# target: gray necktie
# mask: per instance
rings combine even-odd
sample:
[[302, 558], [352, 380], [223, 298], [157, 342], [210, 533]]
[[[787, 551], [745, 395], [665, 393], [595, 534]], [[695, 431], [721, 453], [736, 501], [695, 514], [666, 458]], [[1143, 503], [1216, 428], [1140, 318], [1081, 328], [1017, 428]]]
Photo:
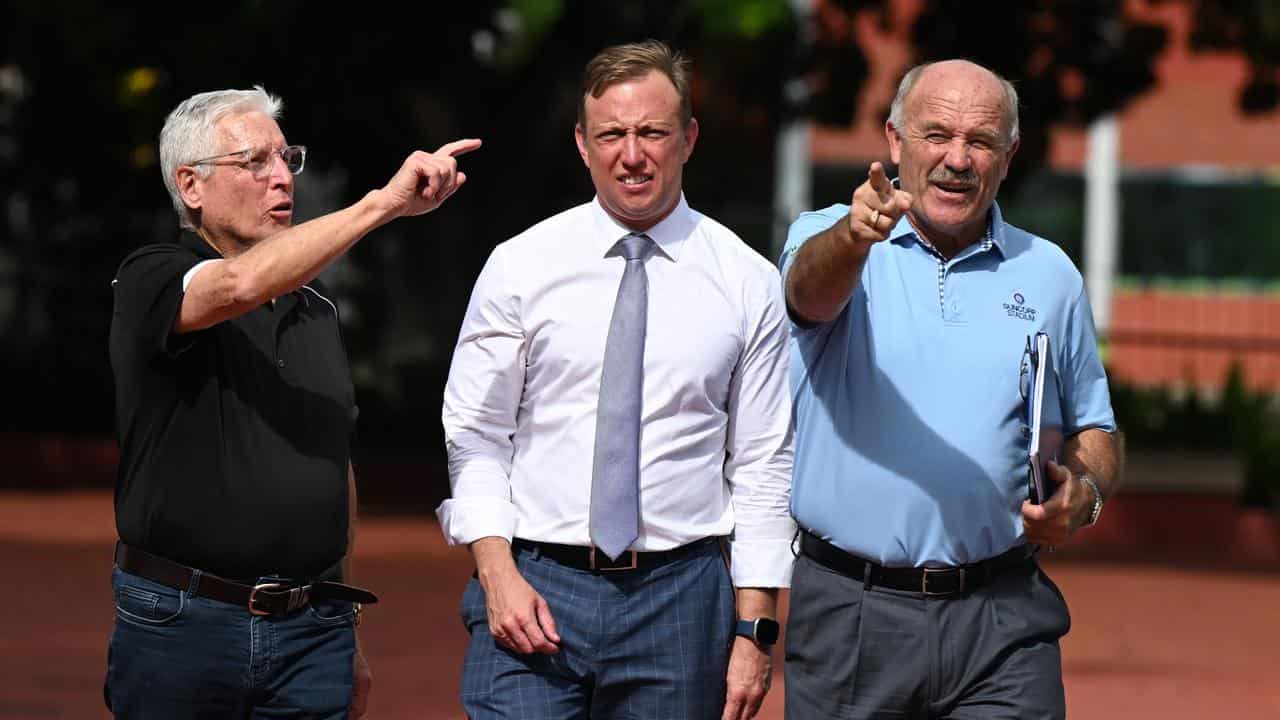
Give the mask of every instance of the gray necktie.
[[647, 322], [647, 279], [644, 262], [654, 243], [647, 235], [632, 233], [618, 241], [626, 263], [617, 295], [605, 349], [598, 402], [590, 506], [590, 537], [596, 547], [615, 561], [639, 535], [639, 449], [644, 346]]

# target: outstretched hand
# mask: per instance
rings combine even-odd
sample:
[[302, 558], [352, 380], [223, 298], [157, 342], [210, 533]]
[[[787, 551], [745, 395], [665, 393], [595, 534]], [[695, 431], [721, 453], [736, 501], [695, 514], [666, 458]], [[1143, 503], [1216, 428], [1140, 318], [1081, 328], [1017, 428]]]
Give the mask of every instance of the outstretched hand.
[[883, 165], [879, 162], [873, 162], [869, 170], [868, 180], [858, 187], [853, 194], [848, 215], [849, 231], [854, 238], [867, 243], [873, 243], [885, 240], [904, 213], [911, 207], [913, 199], [910, 193], [895, 188], [887, 177]]
[[383, 189], [396, 211], [397, 216], [414, 216], [424, 214], [437, 208], [467, 181], [467, 174], [458, 169], [457, 158], [480, 147], [483, 141], [477, 139], [463, 139], [444, 144], [434, 154], [418, 150], [411, 154]]

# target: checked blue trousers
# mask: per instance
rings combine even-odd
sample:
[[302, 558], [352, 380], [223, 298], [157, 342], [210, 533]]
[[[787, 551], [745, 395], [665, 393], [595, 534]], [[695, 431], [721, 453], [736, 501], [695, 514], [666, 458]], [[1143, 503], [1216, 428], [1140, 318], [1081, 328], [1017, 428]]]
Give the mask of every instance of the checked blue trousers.
[[556, 655], [522, 655], [498, 646], [490, 635], [483, 589], [474, 577], [465, 588], [461, 616], [471, 638], [463, 668], [461, 700], [470, 720], [568, 720], [573, 719], [714, 720], [720, 718], [726, 690], [726, 675], [735, 619], [734, 593], [718, 543], [707, 543], [672, 562], [649, 570], [597, 573], [566, 567], [532, 550], [517, 550], [516, 563], [523, 576], [548, 603], [562, 641]]

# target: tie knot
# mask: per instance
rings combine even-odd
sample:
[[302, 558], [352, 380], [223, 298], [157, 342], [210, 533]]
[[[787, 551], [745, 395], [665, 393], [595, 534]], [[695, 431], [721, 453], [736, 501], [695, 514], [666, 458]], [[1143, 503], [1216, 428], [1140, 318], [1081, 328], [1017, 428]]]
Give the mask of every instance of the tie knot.
[[626, 260], [644, 259], [650, 249], [653, 245], [653, 240], [646, 235], [641, 233], [630, 233], [620, 240], [619, 243], [623, 255]]

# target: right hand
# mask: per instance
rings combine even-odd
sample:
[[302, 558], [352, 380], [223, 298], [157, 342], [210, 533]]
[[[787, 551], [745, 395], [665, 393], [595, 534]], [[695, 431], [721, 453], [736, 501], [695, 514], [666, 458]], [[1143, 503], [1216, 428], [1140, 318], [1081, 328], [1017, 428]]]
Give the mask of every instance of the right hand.
[[533, 589], [520, 573], [513, 561], [509, 560], [494, 567], [481, 568], [480, 581], [485, 592], [490, 634], [499, 645], [515, 652], [526, 654], [533, 653], [556, 654], [560, 640], [550, 609], [544, 598]]
[[397, 172], [382, 190], [389, 200], [397, 216], [414, 216], [424, 214], [437, 208], [467, 180], [467, 175], [458, 169], [456, 158], [480, 147], [482, 143], [480, 139], [464, 139], [447, 143], [432, 154], [417, 150], [408, 157]]
[[894, 188], [885, 173], [883, 165], [879, 162], [873, 162], [869, 170], [868, 179], [853, 192], [848, 217], [848, 227], [853, 238], [868, 244], [885, 240], [905, 212], [910, 209], [913, 199], [910, 193]]

